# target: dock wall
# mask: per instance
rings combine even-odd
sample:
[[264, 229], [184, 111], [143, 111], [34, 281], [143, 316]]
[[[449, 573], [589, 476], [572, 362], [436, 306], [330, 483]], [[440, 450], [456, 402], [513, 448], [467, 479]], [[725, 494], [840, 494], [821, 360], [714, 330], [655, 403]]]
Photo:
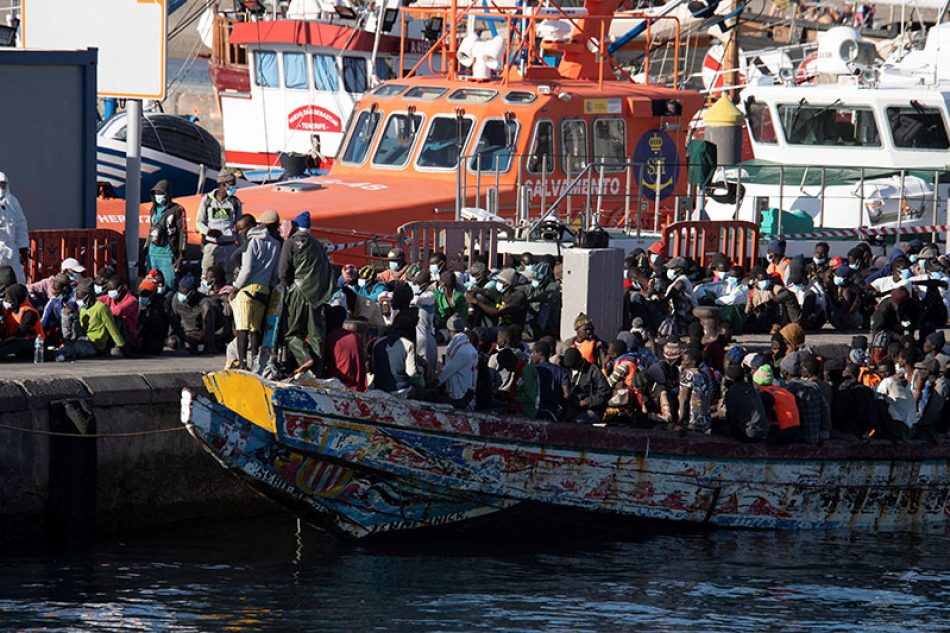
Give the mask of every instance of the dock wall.
[[173, 372], [79, 377], [34, 378], [0, 381], [0, 543], [22, 540], [55, 539], [90, 539], [96, 535], [203, 517], [235, 516], [272, 507], [221, 467], [185, 430], [180, 423], [180, 392], [184, 386], [203, 392], [200, 372]]

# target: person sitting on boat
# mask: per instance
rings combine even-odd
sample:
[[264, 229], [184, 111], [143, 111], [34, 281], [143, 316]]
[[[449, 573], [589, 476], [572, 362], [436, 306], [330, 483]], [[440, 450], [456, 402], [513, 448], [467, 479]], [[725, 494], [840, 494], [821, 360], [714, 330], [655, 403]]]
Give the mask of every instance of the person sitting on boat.
[[786, 382], [786, 389], [794, 394], [798, 409], [800, 425], [799, 434], [799, 441], [811, 444], [815, 444], [820, 441], [822, 428], [830, 428], [830, 408], [821, 391], [811, 375], [803, 375], [802, 368], [803, 353], [799, 352], [794, 352], [789, 354], [782, 360], [781, 367], [782, 376]]
[[918, 421], [917, 403], [912, 390], [902, 371], [897, 371], [893, 362], [886, 360], [878, 364], [878, 369], [883, 378], [875, 390], [878, 398], [886, 405], [886, 416], [882, 416], [879, 422], [879, 428], [883, 437], [898, 440], [909, 439], [911, 431]]
[[360, 287], [358, 282], [359, 278], [359, 270], [357, 266], [353, 264], [346, 264], [342, 266], [341, 273], [337, 280], [338, 287], [342, 289], [347, 289], [357, 295]]
[[[235, 366], [240, 369], [248, 369], [247, 356], [249, 350], [252, 357], [256, 357], [261, 343], [264, 317], [277, 270], [281, 247], [280, 243], [272, 236], [267, 227], [277, 216], [276, 212], [266, 211], [260, 215], [260, 221], [246, 229], [245, 235], [247, 242], [242, 252], [240, 265], [235, 278], [231, 301], [231, 306], [236, 334], [235, 341], [237, 358]], [[240, 224], [244, 226], [243, 216]]]
[[378, 280], [383, 283], [391, 285], [395, 281], [406, 281], [409, 264], [406, 262], [403, 248], [395, 247], [387, 253], [388, 267], [378, 274]]
[[786, 289], [792, 295], [780, 303], [788, 323], [798, 325], [807, 330], [814, 330], [821, 329], [826, 320], [826, 308], [827, 304], [824, 287], [816, 281], [807, 278], [804, 272], [804, 266], [800, 257], [793, 259], [787, 271]]
[[696, 286], [694, 293], [699, 305], [715, 305], [721, 308], [719, 317], [721, 322], [728, 322], [738, 329], [742, 328], [744, 321], [744, 309], [749, 297], [749, 286], [742, 283], [744, 275], [744, 269], [740, 266], [732, 266], [718, 279]]
[[451, 318], [447, 324], [454, 333], [446, 350], [444, 365], [438, 373], [436, 385], [444, 389], [445, 399], [457, 409], [464, 410], [471, 410], [475, 408], [475, 401], [479, 364], [479, 354], [472, 341], [475, 333], [462, 331], [462, 324], [459, 317], [455, 316]]
[[810, 281], [822, 283], [829, 269], [829, 257], [830, 247], [827, 242], [818, 242], [815, 246], [812, 257], [806, 264], [804, 272], [805, 277]]
[[887, 297], [895, 287], [903, 287], [912, 292], [916, 292], [911, 282], [913, 274], [909, 260], [903, 256], [898, 256], [890, 262], [891, 271], [891, 275], [878, 277], [869, 283], [870, 287], [874, 290], [877, 305]]
[[771, 331], [773, 325], [781, 321], [780, 310], [777, 296], [783, 288], [776, 285], [774, 280], [764, 268], [756, 267], [752, 272], [752, 281], [755, 286], [750, 286], [749, 299], [745, 307], [746, 321], [743, 327], [743, 331], [749, 333], [766, 333]]
[[525, 323], [528, 306], [525, 294], [515, 286], [519, 274], [512, 268], [505, 268], [496, 277], [494, 295], [486, 289], [472, 289], [466, 292], [466, 299], [470, 306], [474, 306], [483, 314], [494, 321], [497, 326], [517, 324], [523, 328]]
[[918, 290], [917, 295], [920, 308], [920, 314], [918, 324], [918, 332], [921, 342], [931, 333], [946, 326], [948, 319], [948, 310], [943, 294], [947, 291], [948, 283], [944, 278], [943, 266], [935, 259], [928, 259], [925, 270], [925, 274], [911, 279], [914, 288]]
[[791, 263], [791, 259], [785, 256], [786, 248], [786, 241], [782, 239], [773, 239], [768, 243], [766, 257], [768, 264], [766, 270], [767, 274], [773, 278], [776, 283], [784, 284], [786, 280], [786, 271]]
[[911, 296], [910, 292], [904, 287], [896, 287], [891, 291], [890, 296], [881, 301], [871, 318], [871, 332], [872, 340], [879, 340], [883, 338], [899, 339], [907, 341], [912, 341], [919, 326], [922, 314], [919, 302]]
[[[841, 371], [841, 380], [835, 385], [832, 403], [832, 426], [835, 431], [858, 437], [867, 437], [871, 430], [878, 427], [881, 408], [875, 397], [874, 389], [861, 382], [859, 378], [860, 368], [852, 363], [846, 363]], [[827, 368], [830, 361], [826, 361]]]
[[760, 393], [753, 385], [746, 381], [745, 373], [739, 364], [730, 364], [726, 369], [723, 383], [724, 395], [721, 401], [720, 412], [720, 417], [726, 421], [733, 437], [743, 441], [754, 442], [763, 441], [769, 434], [769, 421]]
[[642, 404], [641, 413], [638, 419], [638, 424], [649, 427], [658, 424], [673, 424], [676, 419], [676, 409], [677, 403], [672, 394], [666, 373], [660, 363], [657, 362], [636, 373], [634, 377], [634, 383], [639, 399]]
[[569, 401], [570, 393], [570, 375], [568, 369], [550, 362], [553, 350], [547, 341], [541, 340], [534, 344], [530, 359], [537, 371], [539, 382], [539, 417], [553, 421], [557, 421], [561, 418], [565, 404]]
[[572, 347], [565, 350], [562, 363], [564, 367], [570, 371], [570, 380], [571, 388], [569, 401], [565, 414], [565, 419], [569, 422], [591, 424], [600, 422], [612, 393], [609, 385], [601, 370], [597, 367], [587, 362], [578, 349]]
[[465, 292], [454, 272], [445, 270], [438, 275], [438, 283], [433, 290], [435, 301], [434, 325], [437, 333], [442, 340], [440, 342], [444, 344], [448, 339], [446, 331], [449, 319], [456, 317], [462, 321], [463, 326], [468, 317], [468, 304], [465, 298]]
[[698, 305], [694, 294], [694, 290], [691, 282], [686, 274], [689, 268], [689, 263], [684, 257], [674, 257], [665, 264], [666, 275], [669, 285], [665, 288], [663, 295], [670, 303], [670, 312], [674, 326], [674, 333], [683, 334], [689, 322], [694, 319], [692, 311]]
[[798, 441], [800, 433], [800, 418], [797, 403], [794, 394], [783, 387], [776, 384], [771, 365], [765, 364], [754, 370], [752, 377], [753, 382], [761, 394], [769, 422], [769, 429], [768, 438], [770, 442], [784, 444]]
[[197, 211], [196, 223], [197, 229], [202, 237], [202, 252], [201, 267], [202, 273], [215, 264], [224, 266], [228, 275], [231, 275], [231, 256], [236, 248], [236, 238], [235, 223], [243, 213], [243, 206], [236, 194], [236, 176], [230, 170], [220, 170], [217, 179], [217, 188], [203, 196]]
[[565, 345], [578, 349], [585, 360], [589, 363], [602, 368], [605, 362], [607, 353], [607, 344], [596, 335], [593, 323], [589, 316], [582, 312], [578, 314], [573, 323], [575, 336], [567, 339]]
[[833, 275], [833, 289], [828, 295], [828, 305], [829, 321], [836, 330], [846, 330], [860, 329], [864, 321], [864, 315], [862, 311], [862, 293], [853, 281], [854, 271], [848, 264], [842, 264], [835, 269]]
[[548, 334], [556, 334], [560, 319], [561, 299], [561, 291], [560, 282], [552, 275], [552, 263], [542, 260], [532, 265], [530, 271], [524, 273], [529, 284], [521, 288], [526, 295], [529, 304], [528, 321], [526, 327], [530, 329], [531, 337], [536, 338]]
[[715, 385], [709, 379], [705, 372], [700, 371], [701, 352], [694, 347], [687, 347], [682, 353], [682, 358], [680, 368], [680, 387], [678, 399], [678, 424], [683, 427], [696, 432], [707, 434], [711, 433], [711, 407], [714, 396]]
[[326, 351], [324, 356], [326, 360], [326, 377], [339, 379], [347, 388], [358, 391], [366, 391], [366, 362], [363, 345], [360, 336], [344, 327], [347, 317], [347, 309], [341, 306], [331, 306], [326, 311]]
[[534, 365], [510, 348], [506, 348], [497, 353], [497, 360], [499, 368], [510, 374], [511, 378], [506, 387], [496, 391], [495, 398], [502, 409], [514, 414], [532, 418], [537, 417], [539, 402], [539, 380], [537, 371]]
[[409, 280], [409, 286], [412, 290], [413, 296], [410, 302], [411, 306], [418, 309], [418, 319], [416, 333], [416, 351], [425, 361], [426, 375], [427, 381], [431, 381], [435, 376], [438, 351], [434, 321], [436, 307], [434, 302], [436, 301], [429, 270], [420, 270]]
[[358, 295], [369, 299], [373, 301], [378, 301], [380, 294], [386, 291], [386, 286], [378, 280], [378, 275], [376, 269], [370, 265], [366, 265], [359, 269], [358, 276]]
[[215, 315], [212, 305], [201, 293], [197, 292], [197, 278], [188, 274], [179, 281], [178, 290], [171, 302], [170, 323], [172, 333], [166, 341], [166, 346], [172, 349], [187, 349], [191, 354], [213, 353], [215, 349]]
[[381, 390], [405, 398], [411, 398], [421, 393], [425, 386], [424, 374], [417, 361], [414, 339], [418, 317], [414, 308], [406, 308], [398, 311], [387, 335], [378, 339], [372, 349], [372, 367], [374, 379], [373, 388]]
[[178, 274], [181, 268], [185, 248], [187, 244], [187, 237], [185, 227], [185, 211], [183, 207], [172, 200], [170, 185], [167, 180], [161, 180], [151, 189], [152, 205], [149, 213], [150, 223], [149, 231], [140, 260], [141, 270], [158, 269], [163, 273], [166, 284], [170, 287], [175, 287]]
[[276, 267], [277, 277], [285, 287], [286, 331], [287, 344], [297, 364], [296, 377], [308, 371], [318, 376], [322, 373], [325, 331], [322, 307], [330, 301], [334, 291], [331, 267], [325, 248], [311, 233], [311, 220], [309, 212], [302, 212], [293, 221], [293, 230], [280, 249], [279, 262]]
[[163, 297], [157, 293], [157, 285], [152, 281], [145, 279], [139, 285], [139, 295], [138, 299], [139, 309], [138, 319], [139, 337], [137, 352], [148, 355], [158, 355], [162, 353], [169, 334], [170, 320], [166, 303]]

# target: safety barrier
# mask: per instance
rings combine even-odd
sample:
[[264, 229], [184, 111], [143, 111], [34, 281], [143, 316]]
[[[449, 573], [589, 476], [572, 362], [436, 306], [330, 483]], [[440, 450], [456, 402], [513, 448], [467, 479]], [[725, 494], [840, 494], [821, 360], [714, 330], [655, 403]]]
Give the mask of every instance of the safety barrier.
[[60, 263], [67, 258], [76, 258], [86, 269], [85, 275], [90, 276], [107, 266], [114, 268], [117, 274], [124, 279], [126, 275], [126, 254], [123, 234], [107, 229], [47, 229], [30, 231], [30, 248], [32, 256], [27, 274], [28, 279], [34, 282], [60, 272]]
[[499, 222], [465, 221], [420, 221], [404, 224], [399, 229], [399, 237], [406, 245], [408, 262], [427, 262], [432, 253], [438, 251], [445, 253], [449, 263], [449, 267], [455, 270], [464, 270], [467, 263], [467, 257], [473, 258], [479, 256], [485, 258], [489, 268], [497, 267], [498, 259], [498, 248], [499, 234], [503, 232], [510, 234], [513, 230], [507, 225]]
[[748, 270], [757, 262], [760, 234], [759, 226], [751, 222], [741, 221], [685, 221], [667, 225], [663, 230], [663, 241], [670, 257], [679, 256], [689, 258], [703, 266], [708, 265], [713, 255], [721, 252], [732, 261]]
[[842, 229], [823, 229], [816, 231], [804, 233], [784, 234], [777, 237], [789, 240], [799, 239], [812, 240], [817, 239], [850, 238], [862, 239], [867, 237], [897, 235], [914, 235], [946, 232], [949, 225], [925, 225], [923, 226], [912, 226]]

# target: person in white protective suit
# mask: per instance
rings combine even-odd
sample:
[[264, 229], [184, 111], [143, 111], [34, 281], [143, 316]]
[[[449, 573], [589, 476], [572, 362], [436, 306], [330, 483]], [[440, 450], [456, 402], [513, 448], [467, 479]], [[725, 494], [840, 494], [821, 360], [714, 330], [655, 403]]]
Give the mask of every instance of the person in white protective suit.
[[13, 269], [18, 283], [23, 284], [27, 281], [22, 264], [28, 260], [30, 242], [28, 230], [28, 224], [19, 201], [9, 190], [9, 185], [5, 173], [0, 172], [0, 266], [10, 265]]

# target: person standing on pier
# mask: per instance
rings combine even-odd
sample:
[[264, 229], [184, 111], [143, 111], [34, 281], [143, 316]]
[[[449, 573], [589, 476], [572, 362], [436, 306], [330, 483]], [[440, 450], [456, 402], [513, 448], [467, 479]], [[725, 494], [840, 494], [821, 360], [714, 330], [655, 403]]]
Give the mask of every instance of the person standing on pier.
[[19, 201], [9, 190], [9, 184], [5, 173], [0, 172], [0, 266], [10, 265], [15, 273], [17, 283], [25, 284], [26, 278], [23, 267], [28, 264], [30, 242], [28, 230], [28, 224]]
[[334, 282], [328, 257], [324, 248], [310, 233], [311, 220], [309, 212], [302, 212], [293, 221], [294, 231], [284, 242], [278, 263], [278, 276], [286, 289], [287, 328], [286, 333], [287, 343], [298, 364], [295, 376], [310, 372], [316, 376], [322, 373], [324, 364], [323, 360], [325, 333], [323, 307], [330, 299], [334, 291]]
[[150, 229], [140, 261], [140, 274], [149, 269], [156, 269], [162, 272], [166, 285], [172, 288], [176, 287], [177, 275], [181, 267], [184, 248], [187, 242], [185, 231], [185, 211], [180, 205], [172, 201], [170, 186], [167, 180], [160, 180], [151, 191], [153, 203], [150, 212]]
[[218, 175], [217, 188], [203, 197], [199, 205], [196, 221], [197, 228], [202, 237], [202, 255], [201, 266], [203, 274], [215, 264], [224, 266], [229, 280], [232, 272], [231, 258], [236, 248], [236, 238], [235, 223], [243, 213], [241, 200], [236, 196], [236, 179], [233, 173], [223, 169]]

